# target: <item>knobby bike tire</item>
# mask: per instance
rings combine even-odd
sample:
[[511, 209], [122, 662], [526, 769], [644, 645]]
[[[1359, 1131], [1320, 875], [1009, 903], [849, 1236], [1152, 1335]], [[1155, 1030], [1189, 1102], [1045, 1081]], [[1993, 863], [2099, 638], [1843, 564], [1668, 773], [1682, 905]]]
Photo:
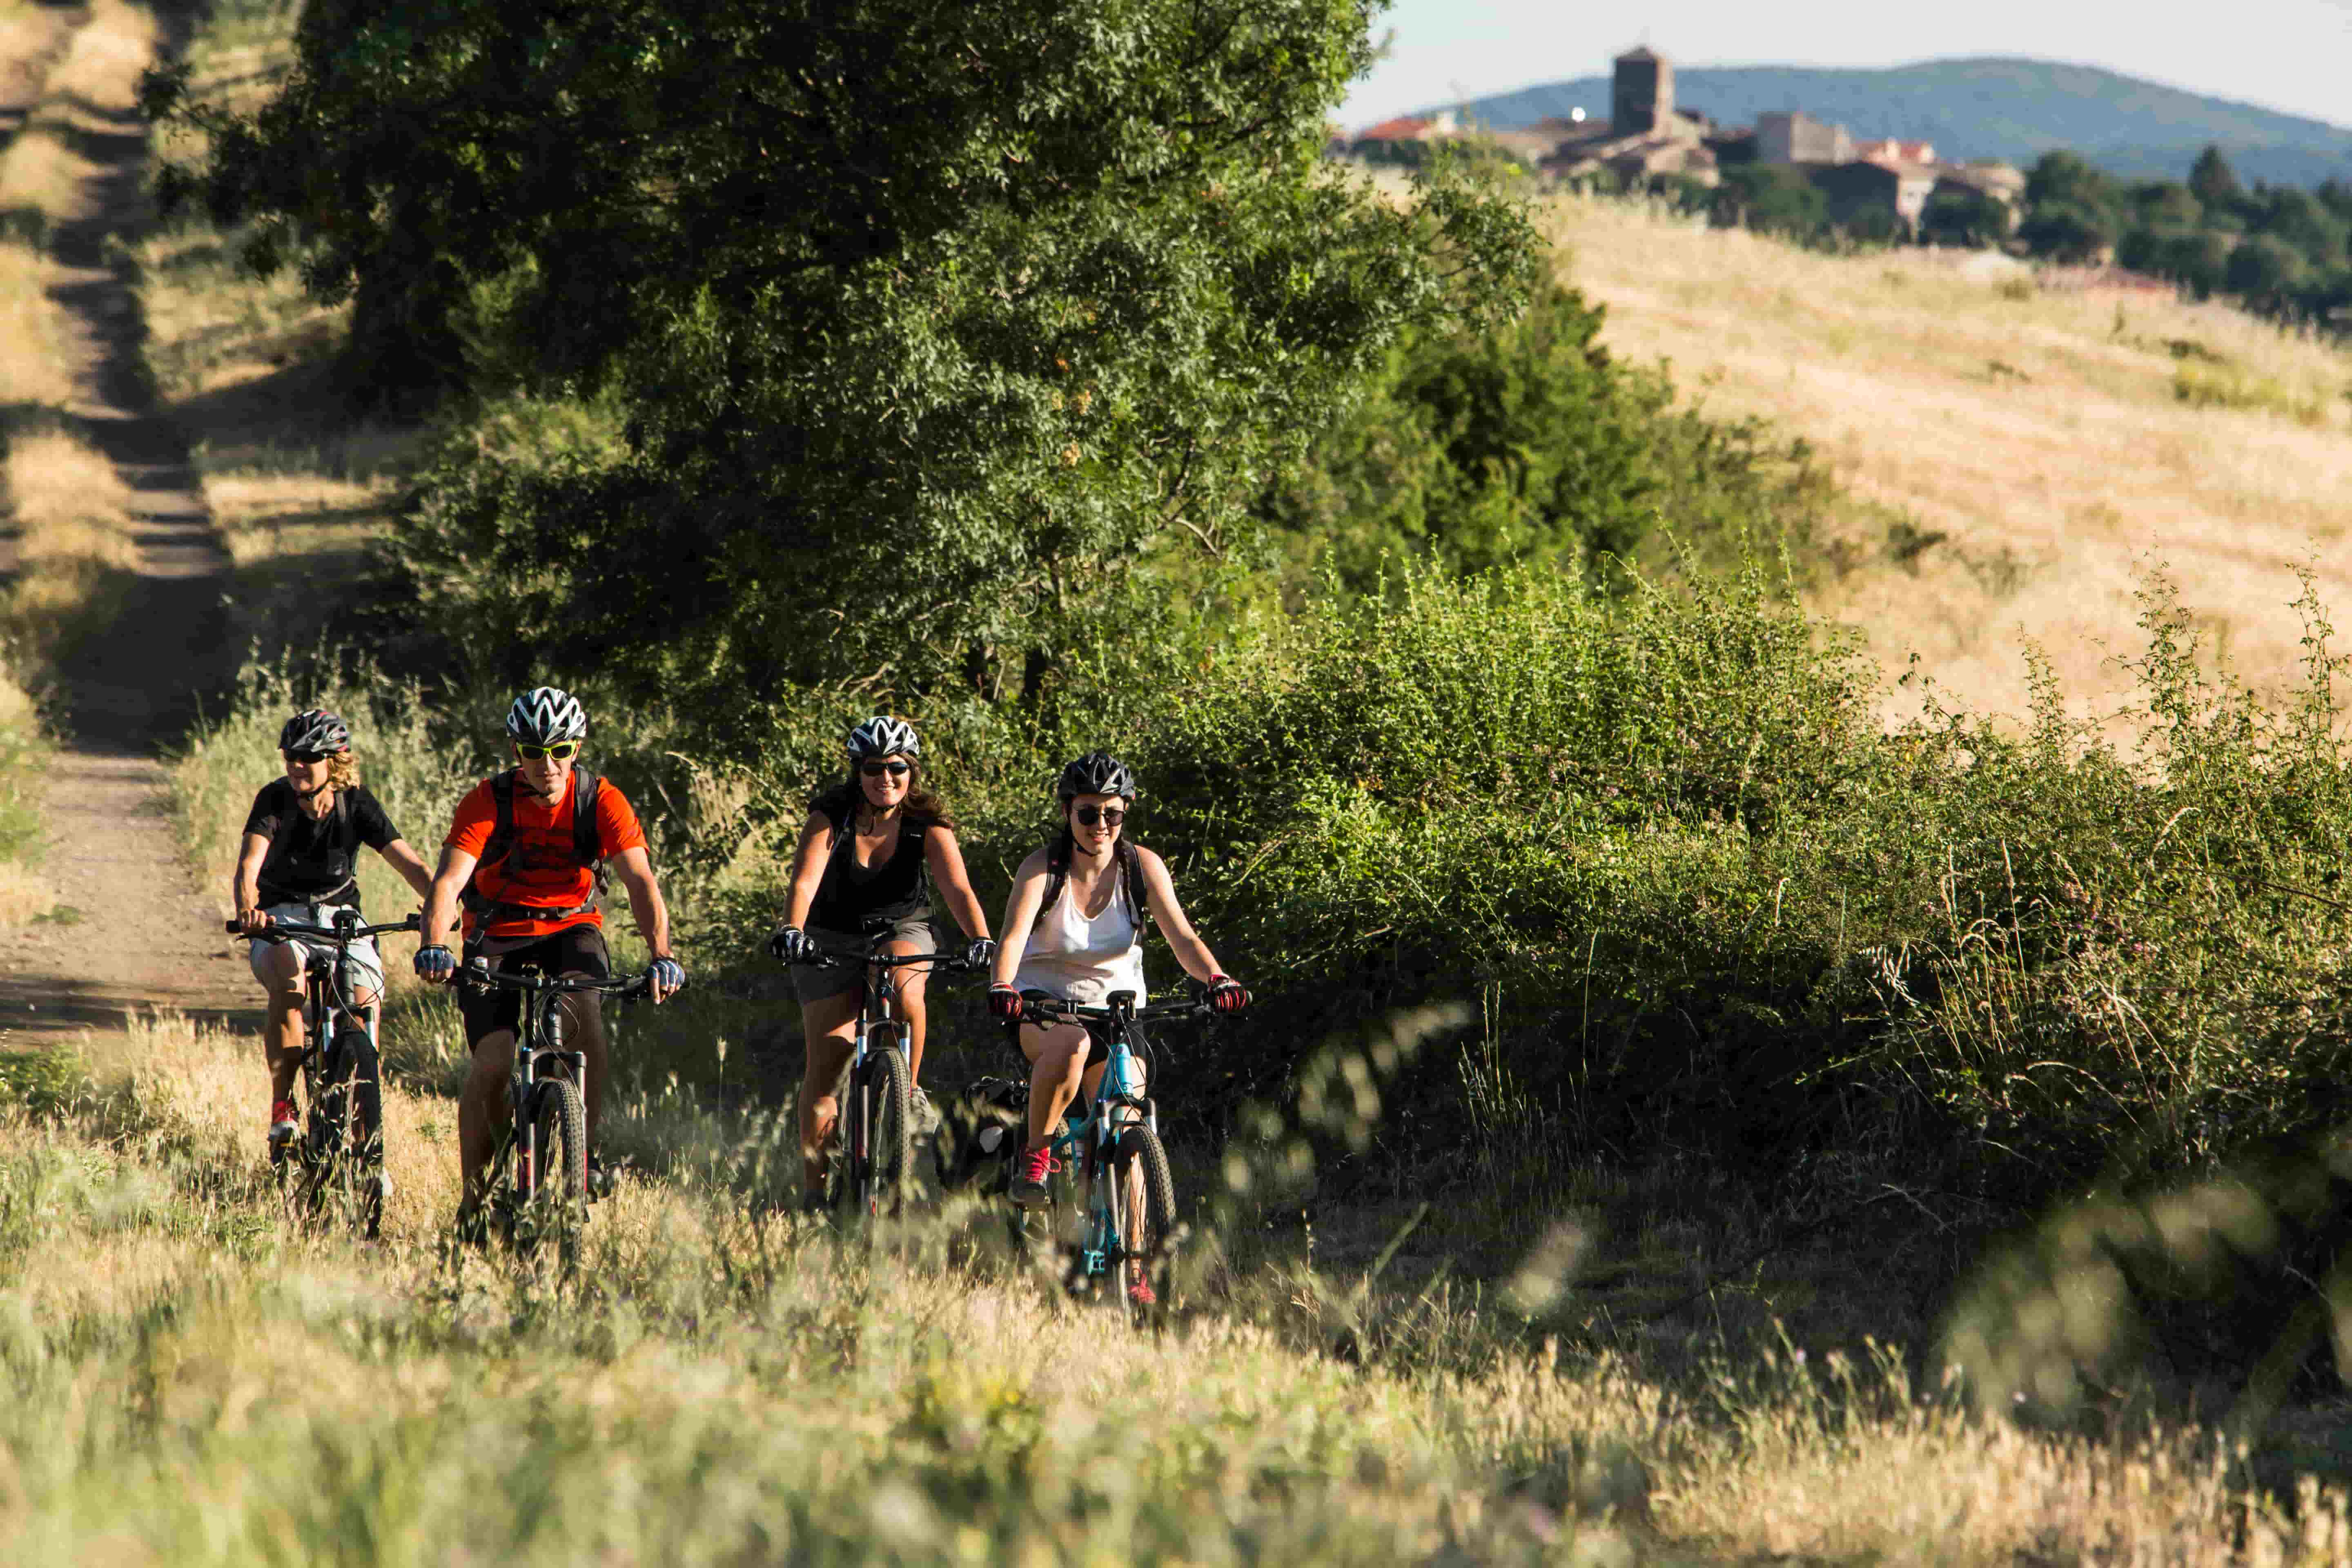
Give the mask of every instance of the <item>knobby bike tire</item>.
[[856, 1165], [859, 1180], [854, 1196], [856, 1211], [868, 1217], [895, 1217], [901, 1212], [913, 1163], [911, 1121], [911, 1078], [905, 1057], [894, 1047], [870, 1051], [853, 1092], [866, 1123], [862, 1157]]
[[[1172, 1175], [1166, 1152], [1154, 1129], [1137, 1123], [1120, 1130], [1111, 1155], [1111, 1180], [1105, 1185], [1119, 1206], [1116, 1210], [1125, 1258], [1112, 1281], [1119, 1300], [1139, 1324], [1169, 1305], [1173, 1271], [1171, 1244], [1176, 1224]], [[1151, 1286], [1159, 1305], [1151, 1309], [1138, 1308], [1128, 1297], [1128, 1285], [1138, 1271]], [[1141, 1223], [1139, 1234], [1129, 1234], [1139, 1208]]]
[[574, 1224], [583, 1213], [587, 1198], [586, 1158], [587, 1149], [584, 1107], [577, 1086], [565, 1078], [549, 1078], [536, 1084], [532, 1099], [532, 1122], [536, 1154], [534, 1180], [528, 1202], [537, 1214], [539, 1230]]
[[373, 1042], [363, 1030], [352, 1029], [339, 1037], [331, 1055], [319, 1100], [320, 1114], [313, 1122], [325, 1135], [314, 1148], [315, 1167], [323, 1189], [320, 1195], [341, 1205], [353, 1225], [371, 1238], [380, 1234], [382, 1213], [383, 1127], [380, 1059]]

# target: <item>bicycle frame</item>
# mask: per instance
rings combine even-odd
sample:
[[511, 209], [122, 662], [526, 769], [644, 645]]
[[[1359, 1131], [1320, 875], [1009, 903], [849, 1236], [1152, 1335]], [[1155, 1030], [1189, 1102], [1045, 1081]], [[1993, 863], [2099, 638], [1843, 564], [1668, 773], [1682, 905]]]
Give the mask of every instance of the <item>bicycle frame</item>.
[[[967, 968], [961, 956], [943, 952], [893, 954], [887, 951], [893, 935], [887, 929], [872, 933], [862, 953], [822, 950], [819, 962], [836, 968], [861, 963], [866, 971], [864, 997], [854, 1029], [851, 1053], [845, 1066], [843, 1080], [852, 1094], [860, 1094], [866, 1080], [863, 1070], [873, 1053], [893, 1051], [908, 1063], [909, 1088], [913, 1080], [903, 1021], [896, 1015], [899, 970], [923, 968], [935, 972], [956, 972]], [[835, 1154], [855, 1163], [870, 1158], [869, 1149], [850, 1146], [851, 1136], [870, 1136], [874, 1121], [870, 1107], [851, 1117], [845, 1107], [837, 1110], [830, 1142], [839, 1145]]]
[[514, 1163], [509, 1173], [513, 1191], [520, 1196], [536, 1192], [541, 1173], [535, 1118], [535, 1089], [552, 1078], [566, 1078], [584, 1101], [589, 1089], [585, 1052], [563, 1049], [562, 996], [576, 994], [611, 994], [627, 1000], [645, 990], [647, 975], [600, 981], [549, 976], [533, 965], [512, 971], [489, 969], [487, 959], [477, 956], [467, 965], [464, 978], [468, 984], [520, 991], [526, 998], [518, 1022], [508, 1089], [512, 1121], [504, 1152], [511, 1152]]
[[1097, 1092], [1083, 1116], [1075, 1103], [1065, 1110], [1063, 1123], [1048, 1142], [1050, 1152], [1074, 1168], [1083, 1154], [1087, 1185], [1087, 1227], [1073, 1273], [1088, 1278], [1116, 1274], [1130, 1258], [1122, 1228], [1125, 1219], [1108, 1192], [1114, 1146], [1122, 1129], [1140, 1123], [1158, 1135], [1156, 1102], [1142, 1091], [1132, 1030], [1147, 1020], [1205, 1015], [1207, 1008], [1198, 1002], [1161, 1004], [1137, 1009], [1134, 992], [1110, 992], [1102, 1007], [1059, 1002], [1030, 1002], [1024, 1016], [1035, 1023], [1102, 1021], [1109, 1024], [1107, 1056]]

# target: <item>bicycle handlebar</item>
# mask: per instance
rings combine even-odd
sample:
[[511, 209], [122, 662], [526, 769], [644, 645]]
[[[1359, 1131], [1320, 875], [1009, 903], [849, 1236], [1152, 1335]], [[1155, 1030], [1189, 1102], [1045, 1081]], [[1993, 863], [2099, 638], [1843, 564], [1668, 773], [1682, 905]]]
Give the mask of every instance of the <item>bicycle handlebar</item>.
[[851, 952], [820, 948], [815, 958], [809, 962], [812, 967], [841, 968], [862, 967], [872, 963], [893, 968], [930, 965], [948, 973], [970, 973], [976, 972], [962, 954], [940, 952], [914, 954], [895, 954], [875, 952]]
[[636, 975], [598, 979], [567, 976], [547, 976], [535, 971], [509, 972], [488, 969], [483, 960], [478, 959], [457, 973], [459, 984], [487, 988], [504, 988], [536, 994], [549, 992], [607, 994], [628, 1001], [648, 994], [653, 972], [649, 969]]
[[[1034, 1022], [1109, 1020], [1120, 1016], [1117, 1010], [1107, 1005], [1079, 1004], [1059, 999], [1024, 999], [1022, 1016]], [[1141, 1023], [1177, 1017], [1213, 1016], [1215, 1010], [1204, 1000], [1197, 997], [1187, 1001], [1151, 1003], [1139, 1008], [1129, 1007], [1123, 1016], [1129, 1021]]]
[[247, 931], [240, 922], [233, 920], [224, 923], [227, 933], [273, 942], [300, 940], [312, 940], [338, 943], [382, 934], [421, 931], [420, 917], [414, 912], [396, 922], [371, 925], [356, 925], [346, 931], [332, 927], [275, 920], [271, 924], [255, 931]]

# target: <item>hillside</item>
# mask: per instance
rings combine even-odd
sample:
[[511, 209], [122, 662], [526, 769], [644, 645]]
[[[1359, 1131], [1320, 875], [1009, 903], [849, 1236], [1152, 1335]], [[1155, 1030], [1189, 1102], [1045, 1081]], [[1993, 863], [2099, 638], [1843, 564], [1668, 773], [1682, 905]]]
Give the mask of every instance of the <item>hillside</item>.
[[[1844, 69], [1769, 66], [1676, 69], [1676, 102], [1727, 123], [1750, 123], [1760, 112], [1794, 108], [1847, 126], [1858, 136], [1895, 135], [1931, 141], [1948, 159], [1998, 158], [2023, 163], [2054, 147], [2069, 148], [2120, 175], [2184, 177], [2201, 147], [2219, 143], [2247, 180], [2310, 185], [2330, 176], [2352, 177], [2352, 129], [2160, 85], [2091, 67], [2024, 58], [1982, 58], [1923, 62], [1887, 69]], [[1519, 127], [1581, 107], [1591, 115], [1608, 112], [1609, 79], [1592, 75], [1468, 101], [1470, 116], [1498, 129]]]
[[[2107, 712], [2130, 682], [2110, 659], [2137, 647], [2136, 585], [2143, 567], [2160, 561], [2181, 584], [2183, 599], [2245, 674], [2272, 688], [2291, 679], [2302, 653], [2295, 570], [2308, 562], [2340, 624], [2352, 624], [2352, 569], [2338, 543], [2352, 525], [2352, 353], [2294, 338], [2221, 304], [2185, 305], [2159, 296], [2036, 289], [2022, 268], [1999, 258], [1912, 250], [1841, 258], [1616, 202], [1559, 198], [1548, 214], [1568, 279], [1611, 310], [1602, 340], [1623, 356], [1670, 360], [1677, 381], [1717, 413], [1764, 415], [1817, 445], [1850, 487], [1899, 517], [1883, 536], [1844, 542], [1845, 573], [1820, 590], [1820, 605], [1861, 628], [1890, 679], [1918, 652], [1924, 672], [1977, 708], [2021, 713], [2027, 698], [2021, 638], [2042, 643], [2079, 711]], [[1896, 711], [1916, 707], [1916, 688], [1896, 695]]]

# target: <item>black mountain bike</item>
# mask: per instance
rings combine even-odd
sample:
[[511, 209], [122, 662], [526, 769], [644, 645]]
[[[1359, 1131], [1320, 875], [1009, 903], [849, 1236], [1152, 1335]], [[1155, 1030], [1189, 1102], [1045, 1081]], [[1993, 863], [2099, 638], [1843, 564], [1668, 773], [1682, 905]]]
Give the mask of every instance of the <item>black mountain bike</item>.
[[363, 925], [356, 909], [339, 908], [330, 927], [278, 920], [258, 932], [246, 932], [236, 921], [226, 922], [228, 932], [276, 944], [296, 940], [314, 944], [305, 953], [304, 1037], [299, 1058], [299, 1094], [307, 1116], [297, 1137], [271, 1143], [269, 1153], [282, 1202], [290, 1215], [308, 1217], [333, 1202], [367, 1237], [378, 1236], [390, 1183], [383, 1171], [380, 1056], [375, 1030], [381, 1004], [359, 1009], [343, 992], [341, 975], [351, 945], [368, 937], [420, 929], [415, 913], [394, 924]]
[[526, 1251], [553, 1236], [567, 1260], [574, 1250], [590, 1196], [585, 1103], [587, 1086], [585, 1053], [564, 1048], [562, 999], [567, 994], [599, 993], [629, 1002], [649, 994], [650, 973], [603, 980], [547, 975], [532, 963], [492, 971], [484, 956], [471, 959], [460, 975], [463, 984], [519, 991], [525, 999], [515, 1032], [515, 1052], [509, 1088], [511, 1123], [493, 1154], [490, 1204], [511, 1247]]
[[826, 1174], [824, 1205], [844, 1216], [895, 1215], [899, 1213], [913, 1173], [912, 1082], [905, 1024], [895, 1013], [898, 971], [923, 966], [936, 973], [966, 973], [971, 968], [960, 953], [895, 955], [885, 951], [893, 934], [886, 928], [872, 934], [862, 952], [821, 949], [816, 963], [825, 967], [866, 967], [865, 1001], [856, 1023], [852, 1054], [846, 1066]]

